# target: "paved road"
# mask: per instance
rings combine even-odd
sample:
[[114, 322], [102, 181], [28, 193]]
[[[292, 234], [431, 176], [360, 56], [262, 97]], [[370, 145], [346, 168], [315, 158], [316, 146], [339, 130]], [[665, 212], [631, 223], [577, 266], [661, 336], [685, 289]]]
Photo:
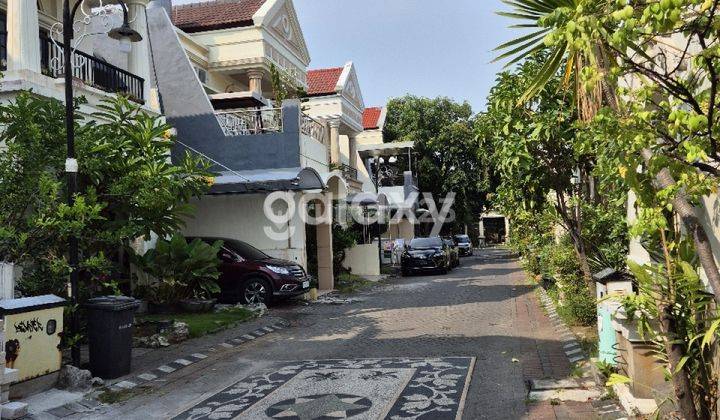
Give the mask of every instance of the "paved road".
[[[265, 371], [277, 376], [253, 377], [252, 385], [277, 382], [283, 384], [271, 397], [284, 398], [273, 406], [262, 406], [264, 415], [287, 416], [291, 406], [297, 418], [313, 418], [310, 414], [302, 415], [302, 410], [337, 408], [337, 416], [358, 413], [358, 418], [368, 418], [372, 412], [405, 417], [408, 412], [398, 412], [392, 401], [397, 400], [414, 403], [404, 409], [419, 413], [427, 406], [420, 396], [401, 391], [418, 381], [418, 361], [430, 360], [427, 369], [453, 373], [445, 390], [450, 399], [445, 402], [451, 411], [461, 405], [462, 419], [521, 418], [527, 414], [525, 380], [544, 377], [564, 377], [570, 368], [561, 350], [562, 346], [537, 304], [533, 291], [526, 283], [517, 263], [500, 250], [484, 250], [477, 256], [462, 259], [463, 265], [445, 276], [417, 276], [398, 279], [356, 296], [362, 301], [340, 305], [316, 304], [307, 306], [283, 305], [272, 309], [272, 314], [289, 320], [290, 327], [221, 353], [172, 374], [140, 396], [103, 412], [102, 418], [167, 418], [183, 413], [181, 418], [199, 418], [228, 401], [228, 394], [239, 395], [238, 381]], [[378, 358], [382, 362], [351, 372], [346, 360]], [[339, 381], [334, 394], [323, 387], [334, 374], [345, 375], [347, 379]], [[318, 390], [311, 396], [301, 396], [298, 392], [316, 385]], [[439, 410], [420, 418], [443, 418], [443, 411]], [[232, 408], [224, 408], [228, 419], [239, 414]], [[237, 418], [260, 418], [249, 410]], [[307, 372], [304, 379], [290, 379], [299, 371]], [[336, 360], [320, 366], [309, 360]], [[363, 373], [368, 369], [378, 378], [371, 379]], [[223, 414], [215, 412], [214, 418], [223, 418]], [[228, 386], [231, 393], [219, 393]], [[267, 394], [258, 393], [260, 401]], [[437, 386], [430, 393], [438, 394]]]

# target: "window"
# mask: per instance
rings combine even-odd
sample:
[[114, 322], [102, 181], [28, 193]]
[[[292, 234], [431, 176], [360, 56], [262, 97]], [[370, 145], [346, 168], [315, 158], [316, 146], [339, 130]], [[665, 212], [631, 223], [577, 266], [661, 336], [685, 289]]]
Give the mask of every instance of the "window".
[[442, 240], [438, 237], [434, 237], [430, 238], [416, 238], [411, 240], [410, 244], [410, 248], [417, 249], [442, 248], [443, 244]]
[[204, 69], [197, 67], [195, 67], [198, 77], [201, 83], [206, 83], [207, 77], [207, 73]]

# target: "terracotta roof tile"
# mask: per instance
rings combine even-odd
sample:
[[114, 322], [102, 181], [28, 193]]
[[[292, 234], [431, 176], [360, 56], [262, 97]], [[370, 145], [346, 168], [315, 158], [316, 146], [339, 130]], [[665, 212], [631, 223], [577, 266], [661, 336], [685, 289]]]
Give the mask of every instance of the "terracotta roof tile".
[[265, 2], [267, 0], [215, 0], [174, 6], [172, 10], [172, 20], [174, 25], [186, 32], [196, 32], [253, 25], [252, 17]]
[[344, 68], [342, 67], [333, 68], [310, 70], [307, 73], [307, 81], [308, 87], [307, 91], [308, 95], [313, 96], [334, 94], [337, 83]]
[[379, 128], [379, 119], [382, 111], [382, 107], [370, 107], [365, 109], [363, 115], [363, 126], [365, 130], [371, 129], [375, 129]]

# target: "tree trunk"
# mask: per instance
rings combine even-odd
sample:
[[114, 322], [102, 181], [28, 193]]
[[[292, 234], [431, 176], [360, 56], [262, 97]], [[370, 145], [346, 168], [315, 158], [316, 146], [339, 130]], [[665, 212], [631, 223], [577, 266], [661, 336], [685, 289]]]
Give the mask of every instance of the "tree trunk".
[[[715, 301], [720, 305], [720, 273], [717, 266], [708, 237], [704, 229], [694, 211], [694, 207], [688, 202], [687, 198], [683, 192], [679, 191], [676, 196], [672, 201], [673, 207], [680, 217], [689, 234], [692, 235], [698, 258], [714, 294]], [[670, 172], [667, 168], [663, 168], [656, 176], [656, 181], [659, 186], [663, 188], [667, 188], [675, 185], [675, 182]], [[645, 149], [641, 153], [647, 165], [652, 157], [652, 151]]]
[[689, 420], [699, 419], [694, 401], [692, 387], [687, 370], [683, 368], [675, 372], [684, 355], [683, 347], [674, 339], [676, 335], [675, 321], [669, 305], [659, 305], [661, 327], [665, 335], [664, 342], [665, 351], [667, 355], [670, 366], [670, 371], [673, 372], [673, 387], [680, 411], [684, 419]]
[[573, 232], [571, 234], [581, 271], [583, 275], [583, 279], [588, 289], [588, 293], [592, 299], [596, 299], [597, 295], [595, 283], [593, 279], [587, 256], [587, 251], [583, 240], [579, 233], [575, 231], [575, 228], [572, 228]]
[[557, 202], [556, 209], [565, 223], [569, 235], [573, 243], [583, 277], [584, 283], [586, 284], [589, 294], [592, 299], [596, 299], [596, 286], [592, 277], [592, 273], [587, 256], [587, 251], [580, 229], [580, 223], [575, 217], [580, 217], [579, 212], [573, 216], [569, 215], [570, 210], [567, 207], [564, 199], [564, 195], [556, 191]]

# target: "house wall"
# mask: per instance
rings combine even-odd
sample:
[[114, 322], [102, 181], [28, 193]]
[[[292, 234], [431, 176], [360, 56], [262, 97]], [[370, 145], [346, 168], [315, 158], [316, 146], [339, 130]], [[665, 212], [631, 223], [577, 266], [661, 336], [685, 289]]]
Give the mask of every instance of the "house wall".
[[381, 144], [384, 142], [383, 137], [382, 130], [377, 129], [375, 130], [366, 130], [357, 135], [357, 141], [358, 145]]
[[345, 268], [349, 269], [353, 274], [362, 275], [376, 276], [380, 275], [380, 265], [377, 244], [361, 244], [345, 250], [346, 254], [342, 264]]
[[[183, 232], [187, 236], [199, 236], [222, 237], [244, 241], [274, 257], [281, 258], [296, 262], [307, 269], [305, 227], [297, 212], [295, 216], [287, 226], [281, 226], [287, 234], [274, 238], [266, 232], [272, 228], [272, 232], [281, 233], [265, 216], [264, 211], [265, 194], [227, 195], [207, 196], [194, 200], [192, 204], [197, 208], [194, 217], [188, 220]], [[284, 213], [287, 209], [278, 204], [272, 209], [277, 213]], [[296, 205], [299, 201], [299, 193], [295, 198]]]

